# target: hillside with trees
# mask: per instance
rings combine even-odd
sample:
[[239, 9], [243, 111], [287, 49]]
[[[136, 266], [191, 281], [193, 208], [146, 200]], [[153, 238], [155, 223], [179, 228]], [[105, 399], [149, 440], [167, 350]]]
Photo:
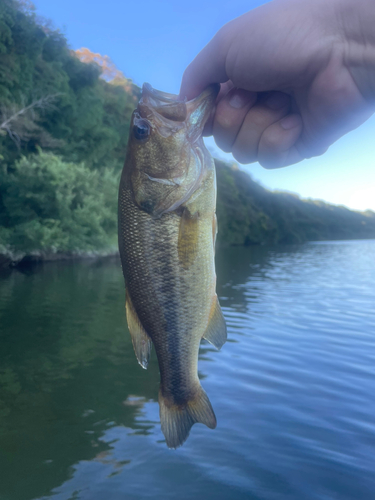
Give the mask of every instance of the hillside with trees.
[[3, 0], [0, 4], [0, 143], [2, 165], [10, 166], [21, 156], [36, 152], [38, 146], [61, 155], [66, 161], [83, 162], [89, 167], [101, 169], [111, 163], [123, 161], [130, 116], [139, 97], [139, 89], [118, 71], [111, 77], [111, 72], [92, 53], [92, 61], [81, 62], [85, 55], [80, 52], [76, 53], [69, 48], [64, 35], [52, 27], [49, 22], [36, 17], [30, 4], [13, 0]]
[[290, 244], [303, 243], [309, 241], [375, 238], [375, 213], [371, 211], [361, 212], [352, 211], [345, 207], [332, 205], [316, 200], [302, 200], [297, 195], [284, 192], [271, 192], [262, 187], [236, 165], [231, 166], [223, 162], [216, 160], [218, 195], [217, 214], [219, 222], [219, 228], [218, 241], [223, 244], [236, 245], [275, 244]]
[[[119, 177], [125, 155], [131, 114], [140, 96], [140, 89], [119, 70], [109, 58], [83, 48], [76, 51], [71, 50], [64, 35], [49, 21], [36, 16], [33, 6], [28, 0], [1, 0], [0, 5], [0, 253], [5, 261], [17, 261], [31, 255], [44, 257], [93, 253], [114, 253], [117, 247], [117, 193]], [[318, 202], [301, 200], [297, 197], [286, 193], [271, 193], [260, 186], [245, 173], [217, 160], [219, 244], [242, 245], [288, 243], [298, 243], [311, 240], [375, 237], [375, 216], [372, 212], [360, 213]]]

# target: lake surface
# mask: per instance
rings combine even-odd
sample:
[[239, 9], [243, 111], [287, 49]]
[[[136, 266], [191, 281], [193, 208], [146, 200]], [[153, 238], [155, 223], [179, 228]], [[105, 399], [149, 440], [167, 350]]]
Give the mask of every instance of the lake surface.
[[220, 249], [217, 253], [218, 293], [228, 325], [228, 341], [219, 353], [207, 343], [200, 348], [199, 375], [217, 416], [218, 426], [213, 431], [197, 423], [184, 446], [175, 451], [167, 448], [160, 428], [158, 403], [158, 365], [154, 354], [147, 372], [137, 364], [125, 320], [123, 280], [118, 260], [51, 263], [0, 276], [0, 500], [52, 499], [57, 500], [189, 499], [304, 500], [375, 500], [375, 241], [316, 243], [292, 247]]

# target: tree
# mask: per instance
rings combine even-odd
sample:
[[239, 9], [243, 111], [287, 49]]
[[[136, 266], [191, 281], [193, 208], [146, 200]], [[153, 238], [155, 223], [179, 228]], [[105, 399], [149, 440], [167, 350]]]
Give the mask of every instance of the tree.
[[43, 127], [37, 124], [40, 118], [36, 111], [38, 109], [44, 111], [52, 108], [54, 103], [60, 94], [46, 96], [34, 101], [30, 104], [24, 107], [15, 104], [6, 106], [7, 105], [0, 106], [0, 135], [8, 135], [19, 150], [22, 143], [26, 143], [32, 141], [36, 144], [42, 147], [56, 148], [63, 143], [52, 137]]
[[[94, 53], [87, 48], [83, 48], [73, 51], [80, 61], [87, 63], [95, 63], [101, 68], [102, 72], [101, 77], [106, 81], [114, 85], [122, 86], [127, 93], [136, 94], [136, 88], [131, 79], [126, 78], [122, 71], [118, 69], [108, 55], [104, 56], [98, 53]], [[139, 96], [134, 95], [135, 100]]]
[[[139, 89], [114, 66], [110, 59], [99, 55], [90, 56], [90, 51], [86, 50], [81, 60], [74, 51], [70, 50], [64, 35], [53, 27], [52, 23], [37, 17], [30, 1], [1, 0], [0, 5], [0, 97], [3, 131], [7, 125], [12, 124], [14, 133], [10, 127], [0, 137], [0, 153], [3, 165], [10, 166], [22, 155], [35, 154], [37, 145], [48, 146], [67, 160], [77, 162], [85, 161], [87, 167], [104, 169], [107, 164], [115, 163], [120, 170], [125, 154], [130, 117], [139, 96]], [[52, 106], [42, 109], [37, 106], [27, 107], [40, 100], [40, 96], [58, 95], [59, 99]], [[36, 140], [27, 140], [33, 135]]]
[[117, 247], [117, 194], [119, 177], [117, 173], [109, 169], [101, 172], [88, 169], [83, 163], [79, 164], [65, 162], [58, 156], [40, 151], [38, 154], [22, 158], [14, 164], [12, 171], [7, 174], [2, 183], [3, 192], [2, 199], [3, 208], [0, 212], [0, 244], [11, 252], [76, 252], [101, 250], [108, 251]]

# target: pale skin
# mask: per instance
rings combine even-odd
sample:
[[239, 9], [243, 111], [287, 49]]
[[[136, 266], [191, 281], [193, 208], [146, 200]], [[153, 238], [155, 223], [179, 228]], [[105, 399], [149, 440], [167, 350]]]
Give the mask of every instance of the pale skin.
[[206, 128], [207, 135], [213, 135], [218, 146], [225, 152], [231, 152], [237, 161], [244, 164], [258, 162], [265, 168], [279, 168], [322, 154], [338, 139], [367, 120], [375, 110], [375, 0], [274, 0], [237, 18], [223, 26], [185, 70], [180, 95], [192, 99], [211, 83], [222, 83], [215, 110]]

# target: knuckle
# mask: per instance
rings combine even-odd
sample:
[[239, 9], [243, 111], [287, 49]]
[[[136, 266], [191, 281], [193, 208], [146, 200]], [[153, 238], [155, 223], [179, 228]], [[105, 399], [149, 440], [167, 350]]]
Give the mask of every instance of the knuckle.
[[239, 162], [241, 164], [248, 164], [257, 161], [257, 155], [252, 151], [246, 151], [241, 148], [241, 149], [234, 147], [232, 151], [232, 154], [235, 160]]
[[320, 156], [324, 154], [329, 148], [329, 145], [325, 144], [320, 141], [306, 141], [302, 140], [300, 144], [296, 147], [301, 155], [302, 156], [307, 159]]
[[223, 151], [227, 153], [231, 153], [234, 139], [233, 137], [221, 130], [216, 128], [213, 135], [216, 145]]
[[212, 41], [213, 41], [218, 50], [223, 52], [224, 53], [225, 49], [228, 45], [229, 44], [232, 37], [232, 32], [231, 21], [220, 28], [215, 35]]
[[227, 108], [222, 104], [224, 103], [219, 103], [215, 115], [214, 121], [216, 126], [218, 125], [223, 128], [228, 129], [237, 126], [237, 127], [242, 123], [238, 121], [238, 116], [233, 112], [228, 112]]
[[222, 151], [226, 153], [231, 153], [231, 147], [228, 145], [222, 145], [224, 146], [219, 146]]
[[322, 145], [314, 145], [310, 150], [307, 155], [306, 158], [310, 158], [320, 156], [324, 154], [328, 150], [328, 146]]
[[230, 153], [232, 149], [231, 145], [226, 141], [221, 139], [221, 138], [214, 137], [216, 145], [224, 152], [226, 153]]
[[234, 21], [236, 20], [231, 20], [222, 26], [217, 32], [215, 36], [219, 42], [225, 43], [229, 42], [227, 41], [232, 38], [234, 30]]
[[275, 157], [261, 158], [259, 160], [259, 164], [264, 168], [269, 170], [273, 169], [277, 169], [282, 167], [286, 165], [284, 165], [283, 157], [273, 156]]
[[269, 117], [269, 113], [259, 107], [254, 107], [248, 112], [247, 117], [247, 121], [251, 123], [256, 128], [264, 128], [267, 123], [268, 125]]
[[265, 131], [265, 132], [262, 136], [261, 140], [263, 149], [273, 151], [277, 151], [281, 149], [282, 145], [282, 139], [279, 134], [275, 133], [271, 131]]

